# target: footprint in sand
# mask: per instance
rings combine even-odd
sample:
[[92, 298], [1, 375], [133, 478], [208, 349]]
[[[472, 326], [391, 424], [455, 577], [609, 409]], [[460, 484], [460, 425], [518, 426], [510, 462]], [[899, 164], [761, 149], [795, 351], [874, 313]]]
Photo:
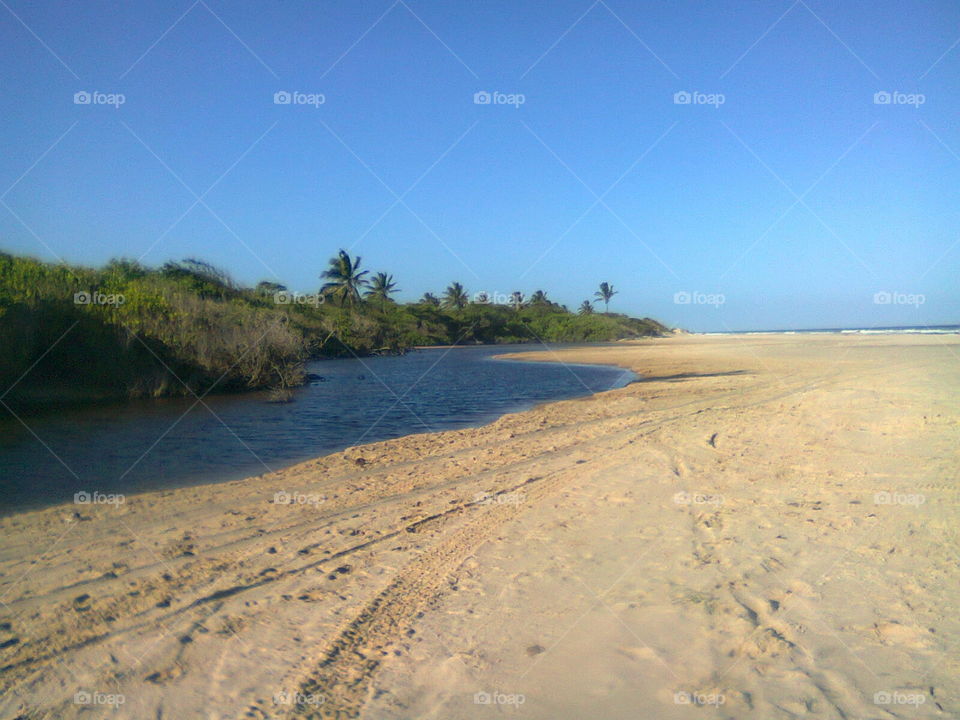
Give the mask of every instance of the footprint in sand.
[[632, 660], [639, 661], [659, 660], [659, 658], [653, 650], [647, 647], [639, 647], [625, 646], [617, 648], [618, 653]]
[[926, 646], [926, 631], [912, 626], [907, 626], [895, 621], [874, 623], [873, 629], [882, 644], [914, 648], [920, 648]]

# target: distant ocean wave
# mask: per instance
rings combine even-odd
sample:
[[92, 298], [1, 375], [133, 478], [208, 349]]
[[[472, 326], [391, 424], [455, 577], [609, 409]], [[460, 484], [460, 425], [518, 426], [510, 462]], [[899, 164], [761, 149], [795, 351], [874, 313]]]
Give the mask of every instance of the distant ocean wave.
[[960, 334], [960, 325], [942, 325], [940, 326], [891, 327], [861, 328], [829, 328], [782, 330], [729, 331], [699, 333], [703, 335], [725, 335], [734, 334], [753, 335], [776, 334], [802, 334], [823, 333], [846, 334]]
[[843, 334], [955, 334], [960, 333], [960, 326], [944, 326], [940, 327], [897, 328], [846, 329], [839, 331]]

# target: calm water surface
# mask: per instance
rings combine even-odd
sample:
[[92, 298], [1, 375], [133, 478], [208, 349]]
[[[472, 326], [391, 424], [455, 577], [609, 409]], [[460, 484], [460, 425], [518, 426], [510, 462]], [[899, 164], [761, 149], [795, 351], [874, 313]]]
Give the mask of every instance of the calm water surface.
[[199, 405], [194, 398], [144, 401], [23, 417], [29, 430], [8, 415], [0, 418], [0, 511], [6, 512], [71, 501], [77, 491], [130, 494], [141, 491], [240, 479], [359, 444], [419, 433], [483, 425], [506, 413], [526, 409], [540, 402], [570, 398], [625, 385], [636, 377], [632, 373], [611, 367], [492, 360], [491, 355], [534, 348], [501, 346], [419, 350], [403, 356], [313, 362], [308, 369], [324, 378], [296, 391], [294, 403], [272, 404], [260, 393], [230, 396], [209, 396]]

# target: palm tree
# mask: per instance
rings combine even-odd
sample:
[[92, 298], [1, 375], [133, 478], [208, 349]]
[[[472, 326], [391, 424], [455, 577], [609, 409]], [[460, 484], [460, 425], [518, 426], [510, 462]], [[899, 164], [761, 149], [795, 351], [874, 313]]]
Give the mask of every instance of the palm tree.
[[390, 295], [398, 291], [397, 285], [393, 280], [393, 276], [383, 272], [380, 272], [374, 275], [370, 283], [370, 289], [366, 291], [365, 296], [368, 299], [379, 299], [381, 308], [383, 308], [387, 302], [391, 300]]
[[548, 304], [549, 301], [545, 292], [541, 290], [536, 290], [531, 297], [531, 304]]
[[446, 288], [444, 293], [443, 304], [449, 308], [463, 309], [467, 305], [468, 301], [467, 293], [463, 286], [458, 282], [454, 282]]
[[519, 311], [524, 303], [524, 294], [519, 291], [514, 291], [511, 295], [511, 303], [515, 310]]
[[595, 292], [595, 296], [598, 300], [602, 300], [605, 304], [605, 312], [608, 312], [608, 305], [611, 298], [617, 293], [612, 286], [606, 282], [602, 282], [599, 287], [599, 291]]
[[440, 307], [440, 300], [436, 296], [431, 293], [427, 292], [421, 297], [420, 303], [436, 307]]
[[340, 305], [354, 304], [360, 300], [360, 289], [366, 285], [368, 281], [364, 277], [369, 271], [359, 271], [361, 259], [359, 255], [354, 261], [345, 250], [340, 250], [338, 254], [329, 261], [329, 269], [322, 273], [321, 278], [329, 280], [322, 288], [321, 292], [329, 295], [338, 300]]
[[581, 315], [594, 314], [594, 308], [589, 300], [584, 300], [577, 312]]

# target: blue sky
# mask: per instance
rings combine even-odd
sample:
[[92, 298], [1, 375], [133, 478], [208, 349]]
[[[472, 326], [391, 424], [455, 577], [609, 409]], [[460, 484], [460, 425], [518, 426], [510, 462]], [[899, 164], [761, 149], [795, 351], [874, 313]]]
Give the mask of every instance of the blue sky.
[[[884, 0], [687, 1], [557, 0], [553, 2], [414, 0], [223, 2], [51, 3], [5, 0], [0, 8], [0, 135], [0, 249], [92, 265], [123, 255], [154, 265], [192, 255], [224, 267], [243, 283], [275, 278], [300, 291], [314, 290], [327, 259], [341, 246], [363, 256], [365, 268], [393, 272], [407, 300], [459, 279], [472, 293], [547, 290], [552, 299], [576, 306], [606, 280], [619, 291], [610, 308], [697, 330], [960, 323], [960, 202], [960, 44], [960, 5], [950, 2], [901, 3]], [[123, 105], [74, 103], [75, 92], [123, 94]], [[323, 104], [274, 104], [277, 91], [323, 95]], [[523, 104], [474, 104], [475, 92], [523, 95]], [[675, 92], [699, 93], [690, 104], [675, 103]], [[877, 92], [891, 93], [889, 104], [875, 103]]]

